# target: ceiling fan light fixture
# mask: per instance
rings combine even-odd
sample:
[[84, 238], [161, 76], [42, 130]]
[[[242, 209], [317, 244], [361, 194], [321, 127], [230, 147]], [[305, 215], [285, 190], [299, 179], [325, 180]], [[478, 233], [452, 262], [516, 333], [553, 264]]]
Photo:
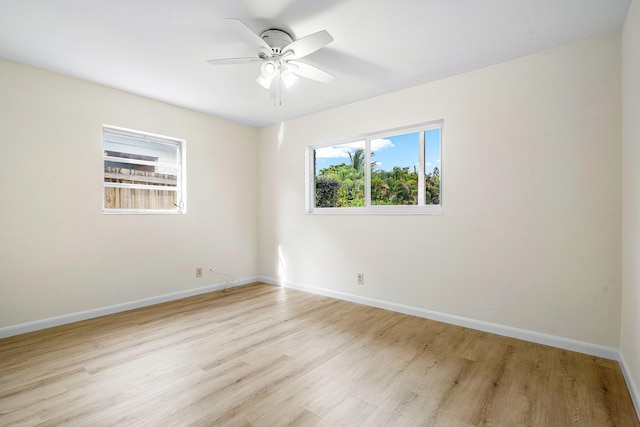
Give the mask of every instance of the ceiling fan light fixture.
[[298, 79], [298, 78], [288, 67], [284, 67], [284, 69], [281, 74], [281, 78], [286, 88], [290, 88]]
[[261, 72], [257, 79], [256, 78], [257, 83], [266, 89], [270, 89], [273, 80], [277, 74], [278, 65], [273, 61], [264, 61], [261, 66]]
[[272, 81], [273, 81], [273, 76], [267, 77], [266, 78], [262, 72], [257, 78], [256, 81], [259, 85], [268, 90], [270, 89]]
[[273, 76], [277, 70], [277, 67], [274, 61], [267, 61], [262, 64], [261, 69], [262, 74], [266, 77], [273, 77]]

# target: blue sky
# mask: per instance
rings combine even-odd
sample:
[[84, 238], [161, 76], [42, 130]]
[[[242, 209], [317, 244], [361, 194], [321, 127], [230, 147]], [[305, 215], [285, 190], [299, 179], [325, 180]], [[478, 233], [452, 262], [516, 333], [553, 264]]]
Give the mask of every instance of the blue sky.
[[[377, 168], [388, 171], [392, 170], [394, 166], [407, 167], [413, 172], [413, 166], [418, 164], [419, 133], [410, 133], [371, 141], [371, 149], [374, 154], [371, 160], [377, 162]], [[334, 164], [349, 163], [349, 152], [353, 153], [359, 147], [364, 148], [364, 141], [357, 142], [316, 149], [316, 175], [319, 170]], [[435, 166], [441, 169], [440, 136], [440, 128], [427, 130], [425, 139], [426, 153], [425, 161], [426, 163], [425, 172], [430, 173]]]
[[425, 141], [426, 154], [425, 161], [425, 173], [428, 173], [432, 171], [434, 167], [438, 167], [441, 171], [441, 149], [440, 145], [441, 133], [441, 128], [436, 128], [438, 129], [433, 129], [426, 132]]

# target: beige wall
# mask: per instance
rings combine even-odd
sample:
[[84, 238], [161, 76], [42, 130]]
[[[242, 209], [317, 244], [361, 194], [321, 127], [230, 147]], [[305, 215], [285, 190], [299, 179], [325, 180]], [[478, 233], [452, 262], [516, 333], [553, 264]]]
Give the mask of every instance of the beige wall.
[[624, 28], [622, 38], [622, 128], [623, 180], [623, 279], [621, 353], [625, 361], [631, 381], [630, 387], [635, 389], [636, 407], [640, 412], [640, 1], [633, 0]]
[[[260, 275], [273, 280], [401, 304], [610, 347], [618, 349], [620, 332], [621, 256], [620, 34], [614, 34], [533, 55], [451, 78], [400, 91], [261, 129], [259, 136], [259, 231]], [[444, 119], [443, 150], [444, 216], [323, 215], [305, 214], [305, 146], [437, 119]], [[365, 286], [355, 285], [356, 273], [365, 273]]]
[[[207, 271], [207, 267], [230, 273], [238, 279], [255, 278], [257, 270], [257, 164], [256, 129], [8, 61], [0, 61], [0, 219], [0, 328], [196, 288], [227, 280]], [[105, 215], [101, 214], [102, 123], [187, 139], [188, 214], [184, 215]], [[194, 271], [197, 266], [205, 267], [205, 277], [196, 280]]]

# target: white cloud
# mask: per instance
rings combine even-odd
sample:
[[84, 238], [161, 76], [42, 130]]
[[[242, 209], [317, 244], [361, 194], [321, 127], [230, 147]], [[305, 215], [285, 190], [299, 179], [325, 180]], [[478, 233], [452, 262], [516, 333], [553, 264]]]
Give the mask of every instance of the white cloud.
[[348, 147], [340, 146], [332, 146], [330, 147], [326, 147], [320, 148], [315, 150], [316, 158], [348, 158], [350, 150]]
[[319, 148], [315, 150], [316, 158], [348, 158], [350, 153], [354, 152], [357, 148], [364, 148], [364, 141], [359, 141], [355, 142], [342, 144], [334, 146]]
[[[434, 166], [434, 163], [432, 162], [426, 162], [425, 165], [425, 167], [429, 167]], [[439, 159], [435, 160], [436, 166], [442, 162], [440, 161], [442, 160]]]
[[371, 151], [375, 152], [381, 150], [385, 148], [394, 147], [394, 145], [392, 141], [388, 139], [373, 139], [375, 140], [371, 140]]

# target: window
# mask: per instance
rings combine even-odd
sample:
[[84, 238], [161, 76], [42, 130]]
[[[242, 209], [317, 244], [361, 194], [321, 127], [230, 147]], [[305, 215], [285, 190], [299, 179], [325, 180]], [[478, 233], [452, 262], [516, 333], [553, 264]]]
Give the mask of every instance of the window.
[[186, 213], [185, 189], [185, 144], [184, 140], [108, 126], [103, 126], [104, 175], [103, 182], [103, 213]]
[[366, 137], [338, 143], [308, 147], [308, 160], [307, 211], [313, 213], [442, 213], [442, 161], [441, 149], [442, 121], [413, 127], [373, 134]]

